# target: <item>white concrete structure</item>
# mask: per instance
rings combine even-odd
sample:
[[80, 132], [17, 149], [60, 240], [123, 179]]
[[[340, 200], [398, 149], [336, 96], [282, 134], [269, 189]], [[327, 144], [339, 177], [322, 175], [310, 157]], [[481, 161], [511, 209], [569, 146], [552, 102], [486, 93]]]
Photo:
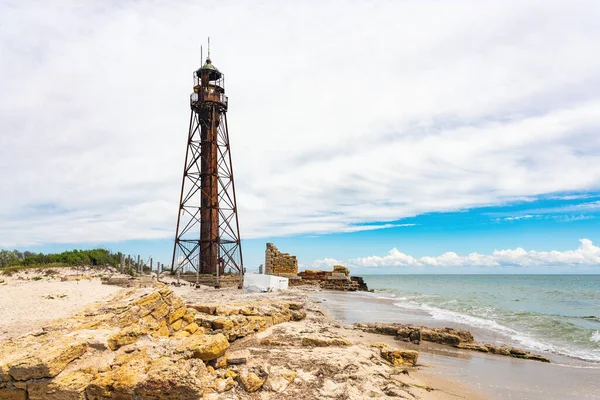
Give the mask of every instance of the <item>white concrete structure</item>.
[[244, 274], [244, 290], [250, 292], [268, 292], [273, 291], [284, 290], [288, 289], [289, 283], [288, 278], [281, 277], [277, 276], [260, 274], [250, 273]]

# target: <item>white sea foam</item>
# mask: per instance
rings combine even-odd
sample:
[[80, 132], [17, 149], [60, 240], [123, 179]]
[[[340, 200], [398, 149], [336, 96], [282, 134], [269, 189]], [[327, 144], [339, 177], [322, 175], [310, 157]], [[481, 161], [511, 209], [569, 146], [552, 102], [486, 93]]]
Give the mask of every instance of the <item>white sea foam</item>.
[[598, 343], [600, 343], [600, 331], [596, 330], [592, 335], [590, 339], [590, 341]]
[[[600, 361], [600, 356], [584, 351], [559, 347], [547, 343], [511, 328], [505, 326], [498, 323], [494, 320], [474, 316], [430, 306], [410, 299], [408, 302], [402, 302], [394, 303], [395, 306], [406, 309], [411, 309], [421, 311], [426, 311], [433, 319], [446, 321], [468, 325], [474, 327], [491, 331], [500, 334], [510, 340], [516, 342], [527, 350], [541, 352], [547, 352], [564, 355], [587, 361]], [[600, 332], [596, 331], [590, 340], [596, 341], [600, 341]]]

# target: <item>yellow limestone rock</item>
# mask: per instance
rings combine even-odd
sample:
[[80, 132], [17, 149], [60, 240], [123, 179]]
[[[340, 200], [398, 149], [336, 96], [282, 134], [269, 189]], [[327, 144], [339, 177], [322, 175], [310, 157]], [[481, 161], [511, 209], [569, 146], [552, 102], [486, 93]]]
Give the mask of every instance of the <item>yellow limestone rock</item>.
[[181, 329], [183, 322], [183, 320], [181, 319], [179, 319], [177, 320], [171, 324], [172, 329], [175, 331], [177, 331]]
[[261, 378], [255, 373], [251, 371], [246, 368], [242, 368], [238, 377], [238, 379], [244, 389], [248, 392], [255, 392], [263, 386], [265, 379]]
[[374, 342], [376, 343], [371, 343], [366, 346], [382, 349], [391, 347], [387, 344], [382, 342]]
[[85, 343], [70, 343], [71, 338], [65, 341], [54, 343], [50, 343], [46, 346], [40, 349], [36, 349], [35, 354], [28, 355], [12, 363], [9, 369], [9, 374], [16, 380], [24, 380], [54, 377], [64, 370], [65, 367], [72, 361], [80, 357], [87, 351], [87, 347]]
[[169, 315], [169, 323], [172, 324], [176, 321], [183, 317], [186, 313], [187, 311], [187, 307], [184, 306], [179, 308]]
[[214, 360], [214, 368], [218, 369], [222, 368], [226, 368], [228, 365], [228, 354], [226, 354]]
[[122, 329], [108, 339], [108, 347], [114, 351], [118, 349], [123, 346], [134, 343], [138, 340], [141, 335], [148, 334], [140, 326], [136, 325], [132, 325]]
[[165, 317], [169, 314], [170, 309], [168, 305], [167, 304], [163, 302], [151, 313], [152, 316], [158, 320], [159, 320]]
[[112, 400], [117, 399], [130, 400], [134, 399], [134, 388], [142, 381], [147, 378], [146, 374], [149, 368], [151, 361], [144, 350], [129, 354], [126, 354], [115, 359], [112, 368], [105, 373], [98, 375], [87, 387], [85, 392], [87, 400]]
[[161, 320], [159, 328], [157, 332], [157, 336], [166, 337], [170, 336], [169, 335], [169, 332], [167, 324], [165, 320]]
[[183, 320], [189, 324], [190, 324], [194, 323], [195, 319], [194, 315], [188, 308], [187, 311], [182, 318]]
[[160, 291], [156, 292], [153, 292], [142, 297], [134, 301], [133, 304], [138, 306], [143, 309], [147, 309], [151, 311], [159, 306], [163, 302], [162, 297]]
[[190, 352], [193, 358], [198, 358], [204, 361], [208, 361], [213, 360], [223, 355], [229, 347], [229, 343], [224, 335], [219, 333], [220, 334], [212, 335], [196, 334], [186, 338], [177, 350], [179, 352]]
[[178, 331], [180, 332], [176, 332], [173, 336], [175, 338], [182, 338], [189, 337], [190, 335], [190, 333], [186, 331]]
[[194, 322], [190, 324], [183, 328], [183, 330], [191, 334], [193, 334], [199, 330], [199, 325]]
[[170, 305], [173, 310], [176, 310], [185, 305], [185, 304], [182, 299], [179, 296], [173, 295], [166, 299], [166, 301], [171, 304]]
[[216, 312], [217, 305], [202, 304], [200, 305], [194, 305], [190, 307], [192, 307], [198, 311], [205, 314], [214, 315]]
[[[37, 380], [28, 382], [27, 391], [29, 400], [80, 400], [84, 398], [84, 393], [85, 389], [94, 378], [92, 374], [81, 371], [74, 371], [58, 375], [54, 380]], [[1, 394], [0, 399], [2, 399]]]
[[233, 328], [234, 324], [231, 319], [225, 318], [216, 318], [216, 319], [212, 321], [213, 330], [214, 329], [229, 329]]
[[395, 349], [387, 348], [385, 347], [380, 350], [381, 357], [389, 361], [395, 366], [399, 366], [403, 365], [414, 366], [417, 362], [418, 356], [418, 352], [413, 350]]
[[229, 377], [233, 379], [236, 379], [238, 376], [237, 372], [232, 369], [228, 369], [225, 373], [224, 375], [225, 377]]
[[17, 389], [12, 389], [0, 388], [0, 400], [26, 400], [26, 392], [25, 390]]
[[163, 357], [152, 362], [146, 374], [147, 378], [137, 384], [134, 391], [136, 396], [135, 398], [153, 400], [171, 399], [184, 400], [195, 400], [201, 398], [203, 392], [207, 384], [208, 379], [206, 367], [201, 360], [182, 360], [174, 361], [168, 357]]
[[235, 383], [233, 379], [229, 377], [225, 378], [217, 378], [215, 381], [215, 388], [216, 392], [221, 393], [231, 390], [235, 385]]
[[302, 337], [301, 342], [301, 346], [323, 347], [327, 347], [334, 346], [338, 347], [343, 346], [350, 346], [352, 343], [346, 339], [342, 338], [336, 338], [314, 337]]

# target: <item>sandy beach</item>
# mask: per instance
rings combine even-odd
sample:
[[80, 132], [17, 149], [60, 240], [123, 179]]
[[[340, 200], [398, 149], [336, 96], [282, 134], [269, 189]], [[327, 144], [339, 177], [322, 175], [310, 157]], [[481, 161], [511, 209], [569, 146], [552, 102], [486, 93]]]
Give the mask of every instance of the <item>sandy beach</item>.
[[0, 321], [0, 340], [16, 337], [37, 329], [54, 320], [65, 317], [117, 292], [121, 289], [114, 286], [102, 285], [98, 276], [103, 273], [96, 271], [89, 275], [74, 269], [66, 269], [51, 276], [33, 272], [26, 273], [22, 272], [9, 276], [0, 275]]

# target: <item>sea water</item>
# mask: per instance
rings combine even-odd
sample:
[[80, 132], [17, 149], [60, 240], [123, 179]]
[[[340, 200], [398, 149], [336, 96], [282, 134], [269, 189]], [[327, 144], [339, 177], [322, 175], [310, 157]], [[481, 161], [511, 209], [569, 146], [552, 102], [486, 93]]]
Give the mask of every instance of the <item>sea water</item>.
[[425, 314], [430, 318], [444, 323], [450, 326], [454, 323], [492, 332], [502, 342], [508, 343], [534, 351], [557, 354], [592, 363], [600, 363], [600, 275], [365, 275], [365, 280], [370, 289], [375, 289], [375, 296], [391, 299], [398, 311]]

